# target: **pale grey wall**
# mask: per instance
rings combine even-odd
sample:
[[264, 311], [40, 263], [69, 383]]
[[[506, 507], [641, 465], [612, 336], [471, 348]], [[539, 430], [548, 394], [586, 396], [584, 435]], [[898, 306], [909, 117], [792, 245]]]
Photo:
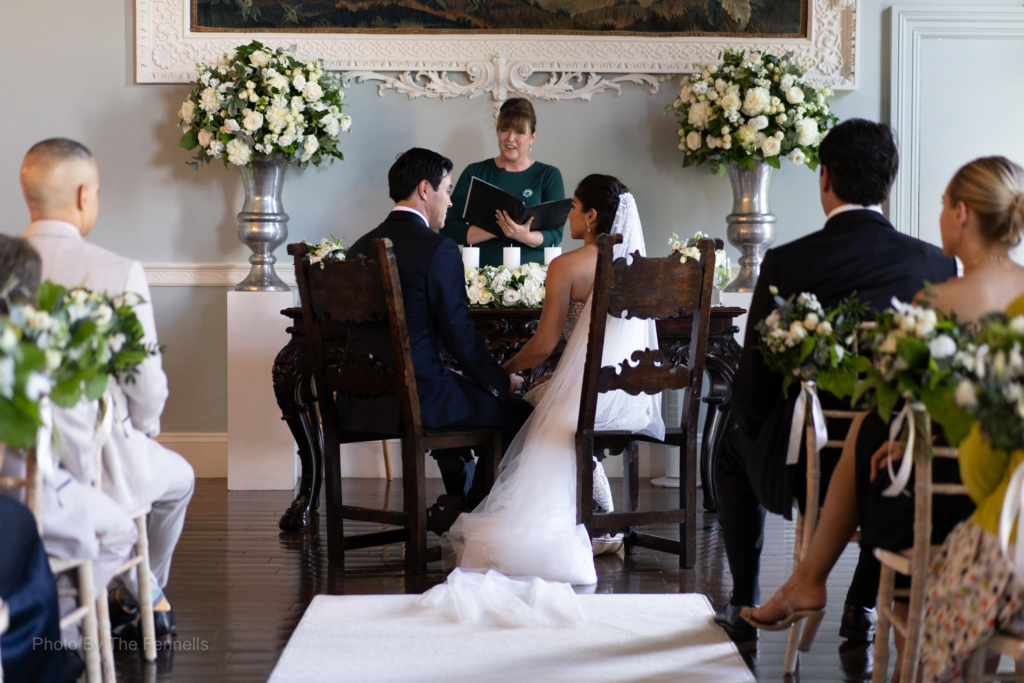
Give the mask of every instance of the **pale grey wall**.
[[[235, 236], [234, 216], [242, 200], [236, 172], [215, 165], [195, 172], [184, 165], [189, 154], [177, 147], [176, 112], [187, 91], [187, 86], [133, 84], [133, 0], [5, 0], [0, 40], [12, 65], [0, 126], [0, 232], [18, 234], [28, 221], [17, 181], [18, 166], [25, 151], [37, 140], [58, 135], [76, 138], [92, 148], [102, 171], [102, 211], [92, 241], [143, 261], [180, 262], [242, 262], [248, 255]], [[588, 172], [607, 172], [621, 177], [636, 194], [652, 254], [665, 253], [667, 234], [703, 230], [722, 239], [731, 202], [728, 184], [700, 169], [681, 169], [674, 119], [661, 114], [679, 87], [676, 78], [656, 95], [627, 84], [621, 97], [597, 95], [592, 102], [536, 102], [539, 126], [535, 157], [559, 166], [569, 189]], [[342, 142], [347, 161], [289, 176], [284, 197], [292, 240], [335, 234], [350, 241], [375, 225], [387, 211], [386, 171], [397, 152], [414, 145], [433, 147], [453, 158], [458, 173], [468, 163], [495, 154], [490, 100], [412, 101], [388, 92], [381, 98], [369, 83], [347, 90], [354, 133]], [[157, 288], [154, 297], [172, 392], [163, 423], [165, 431], [226, 431], [225, 290], [218, 288]], [[888, 117], [885, 9], [892, 3], [882, 0], [861, 0], [859, 90], [837, 95], [833, 108], [841, 118], [857, 116], [884, 120]], [[785, 162], [773, 183], [772, 206], [779, 218], [777, 243], [785, 243], [820, 227], [822, 220], [814, 174]], [[1020, 0], [986, 0], [990, 5], [1019, 6]], [[931, 0], [903, 5], [965, 4]], [[942, 188], [925, 188], [925, 193], [941, 194]]]

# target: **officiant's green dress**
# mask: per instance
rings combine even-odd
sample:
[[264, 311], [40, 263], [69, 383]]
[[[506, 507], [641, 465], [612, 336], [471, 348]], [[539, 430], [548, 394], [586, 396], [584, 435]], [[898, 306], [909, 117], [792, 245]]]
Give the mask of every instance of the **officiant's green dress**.
[[[516, 172], [506, 171], [497, 166], [492, 158], [469, 165], [462, 173], [452, 193], [452, 206], [448, 212], [442, 233], [465, 247], [469, 226], [462, 218], [471, 179], [475, 177], [498, 187], [523, 201], [526, 206], [565, 199], [565, 194], [561, 173], [556, 167], [535, 161], [527, 170]], [[503, 262], [503, 247], [515, 246], [521, 248], [521, 263], [537, 262], [544, 264], [544, 248], [562, 244], [563, 227], [555, 229], [539, 231], [543, 236], [543, 242], [537, 247], [531, 247], [505, 237], [497, 237], [472, 245], [480, 248], [480, 265], [500, 266]]]

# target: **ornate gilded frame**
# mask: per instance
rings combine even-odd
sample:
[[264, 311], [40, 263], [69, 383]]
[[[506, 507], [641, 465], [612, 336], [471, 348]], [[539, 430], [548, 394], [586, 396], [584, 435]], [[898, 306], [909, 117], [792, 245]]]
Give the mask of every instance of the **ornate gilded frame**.
[[[300, 54], [320, 56], [346, 83], [376, 81], [381, 91], [392, 89], [412, 97], [474, 97], [487, 93], [498, 103], [512, 94], [548, 100], [586, 99], [606, 90], [620, 91], [624, 81], [647, 86], [656, 93], [661, 82], [673, 75], [696, 71], [698, 63], [715, 61], [723, 48], [738, 47], [778, 54], [792, 52], [800, 59], [811, 59], [816, 63], [815, 78], [838, 89], [856, 89], [858, 0], [808, 0], [808, 38], [680, 37], [625, 35], [580, 35], [408, 34], [197, 32], [190, 31], [190, 0], [136, 0], [136, 82], [141, 83], [185, 83], [194, 80], [194, 63], [216, 61], [220, 55], [253, 38], [272, 46], [297, 44]], [[530, 83], [530, 77], [539, 72], [549, 73], [547, 81]]]

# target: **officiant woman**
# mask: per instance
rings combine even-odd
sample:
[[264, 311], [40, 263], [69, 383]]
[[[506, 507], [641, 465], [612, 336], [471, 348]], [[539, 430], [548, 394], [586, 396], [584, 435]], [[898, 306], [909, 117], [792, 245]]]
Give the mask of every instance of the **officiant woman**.
[[497, 237], [478, 227], [469, 225], [461, 220], [464, 210], [471, 179], [476, 177], [498, 187], [524, 202], [526, 206], [565, 199], [565, 195], [561, 173], [556, 167], [533, 160], [529, 156], [531, 147], [537, 136], [537, 123], [534, 108], [528, 100], [513, 97], [502, 104], [497, 122], [499, 156], [469, 165], [462, 173], [452, 193], [452, 205], [441, 233], [456, 241], [460, 245], [472, 245], [480, 248], [480, 265], [500, 266], [503, 262], [503, 247], [521, 247], [520, 263], [544, 263], [543, 248], [561, 245], [563, 228], [538, 231], [531, 231], [528, 225], [516, 224], [504, 214], [497, 219], [506, 237]]

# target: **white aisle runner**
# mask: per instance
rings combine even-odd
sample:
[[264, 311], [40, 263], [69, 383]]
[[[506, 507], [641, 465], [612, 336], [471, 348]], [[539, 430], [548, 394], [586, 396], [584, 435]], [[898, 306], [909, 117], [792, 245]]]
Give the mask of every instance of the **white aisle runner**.
[[755, 681], [726, 633], [712, 622], [714, 611], [706, 597], [699, 594], [603, 594], [579, 596], [588, 623], [578, 628], [537, 627], [531, 628], [507, 628], [454, 623], [425, 608], [414, 605], [419, 595], [316, 596], [296, 628], [270, 678], [271, 683], [308, 683], [312, 680], [360, 683], [481, 683], [614, 682], [675, 683], [683, 681], [725, 683]]

